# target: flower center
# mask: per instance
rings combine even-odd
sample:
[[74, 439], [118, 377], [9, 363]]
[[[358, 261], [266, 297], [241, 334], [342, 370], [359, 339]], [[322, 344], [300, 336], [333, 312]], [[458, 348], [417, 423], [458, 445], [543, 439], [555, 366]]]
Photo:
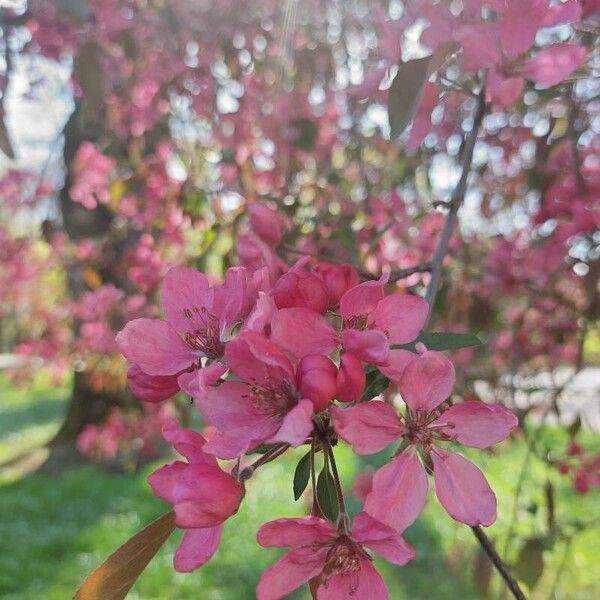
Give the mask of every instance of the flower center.
[[[406, 437], [410, 443], [416, 445], [431, 446], [434, 440], [439, 440], [448, 441], [453, 439], [439, 429], [443, 426], [433, 423], [450, 407], [445, 402], [433, 411], [426, 411], [420, 410], [416, 412], [408, 411], [404, 419], [406, 427], [408, 431]], [[451, 424], [444, 425], [444, 427], [451, 427]]]
[[253, 406], [258, 412], [275, 417], [282, 417], [286, 414], [297, 404], [298, 396], [296, 390], [291, 384], [284, 380], [274, 380], [268, 377], [260, 385], [254, 380], [248, 383], [251, 391], [251, 402]]
[[195, 350], [200, 350], [208, 359], [217, 359], [222, 357], [225, 349], [225, 347], [220, 338], [219, 320], [217, 316], [210, 312], [204, 307], [199, 308], [194, 305], [193, 309], [184, 309], [183, 314], [191, 322], [192, 326], [191, 331], [186, 332], [184, 336], [184, 341]]
[[355, 315], [346, 320], [344, 324], [346, 328], [351, 329], [362, 330], [366, 329], [368, 316], [365, 314], [363, 315]]
[[337, 575], [350, 576], [351, 578], [350, 594], [354, 595], [358, 589], [359, 580], [358, 575], [361, 569], [361, 559], [366, 558], [370, 560], [370, 558], [360, 545], [355, 542], [346, 535], [342, 535], [333, 541], [333, 545], [328, 552], [325, 561], [325, 565], [322, 574], [322, 583], [326, 588], [330, 578]]

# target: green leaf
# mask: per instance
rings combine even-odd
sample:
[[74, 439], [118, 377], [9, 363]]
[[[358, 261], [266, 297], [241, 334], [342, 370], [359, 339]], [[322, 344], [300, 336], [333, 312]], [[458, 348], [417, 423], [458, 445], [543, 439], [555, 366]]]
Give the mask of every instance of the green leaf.
[[454, 44], [443, 44], [430, 56], [401, 63], [388, 93], [388, 113], [392, 138], [399, 136], [411, 122], [418, 108], [425, 85], [430, 77], [444, 62], [449, 54], [455, 50]]
[[543, 573], [544, 565], [543, 553], [545, 544], [542, 538], [537, 537], [527, 540], [522, 548], [514, 568], [517, 577], [525, 583], [531, 589], [533, 589]]
[[368, 372], [366, 376], [366, 380], [365, 389], [360, 399], [361, 402], [370, 400], [383, 392], [389, 386], [390, 380], [382, 374], [376, 369], [375, 370]]
[[470, 347], [476, 347], [484, 345], [475, 334], [466, 333], [436, 332], [427, 332], [421, 334], [415, 341], [409, 344], [396, 345], [392, 345], [390, 349], [404, 349], [414, 352], [417, 343], [422, 343], [430, 350], [442, 351], [447, 350], [453, 350]]
[[338, 518], [339, 510], [337, 499], [335, 483], [333, 477], [328, 468], [324, 467], [318, 476], [317, 485], [317, 501], [322, 514], [333, 523]]
[[307, 487], [310, 477], [310, 452], [309, 452], [301, 458], [297, 465], [294, 475], [293, 485], [294, 499], [297, 501]]

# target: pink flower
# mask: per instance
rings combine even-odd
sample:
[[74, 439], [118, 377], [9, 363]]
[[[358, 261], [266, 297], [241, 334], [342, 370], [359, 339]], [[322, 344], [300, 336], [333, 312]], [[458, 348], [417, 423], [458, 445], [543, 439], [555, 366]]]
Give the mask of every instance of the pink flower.
[[336, 368], [329, 358], [322, 356], [307, 357], [296, 372], [288, 358], [278, 346], [260, 334], [246, 330], [226, 346], [225, 358], [230, 371], [237, 377], [237, 381], [227, 381], [216, 387], [203, 387], [198, 384], [198, 376], [194, 373], [186, 373], [179, 378], [182, 388], [195, 398], [198, 409], [222, 432], [207, 443], [206, 450], [222, 458], [235, 458], [262, 443], [287, 443], [293, 446], [302, 445], [313, 429], [312, 416], [332, 399], [336, 386]]
[[496, 520], [496, 499], [483, 474], [475, 465], [457, 453], [437, 446], [440, 442], [457, 442], [474, 448], [484, 448], [497, 443], [506, 438], [518, 423], [516, 417], [507, 409], [499, 405], [487, 405], [481, 402], [468, 401], [450, 407], [443, 403], [450, 395], [455, 382], [454, 367], [441, 353], [428, 351], [409, 363], [396, 383], [407, 408], [405, 415], [399, 416], [392, 405], [376, 401], [362, 404], [346, 409], [331, 407], [331, 412], [334, 429], [340, 437], [350, 443], [357, 454], [371, 454], [380, 451], [400, 437], [409, 448], [398, 454], [387, 464], [374, 474], [372, 490], [365, 503], [365, 510], [375, 518], [401, 531], [413, 523], [422, 510], [426, 500], [428, 486], [427, 471], [433, 472], [437, 497], [450, 516], [469, 525], [489, 525]]
[[340, 301], [340, 310], [344, 325], [342, 333], [342, 342], [346, 351], [367, 362], [383, 366], [389, 362], [389, 344], [404, 344], [413, 341], [423, 329], [428, 312], [428, 303], [418, 296], [396, 293], [384, 297], [384, 287], [387, 282], [387, 276], [383, 276], [380, 280], [365, 282], [351, 289], [343, 295]]
[[147, 375], [171, 376], [198, 365], [203, 357], [213, 361], [222, 358], [231, 329], [241, 318], [248, 307], [248, 280], [244, 268], [229, 268], [224, 283], [217, 287], [211, 287], [203, 274], [191, 268], [174, 267], [166, 274], [162, 289], [162, 299], [166, 320], [141, 318], [129, 322], [117, 336], [117, 342], [121, 351], [130, 362], [136, 364]]
[[345, 600], [349, 598], [364, 600], [387, 600], [388, 594], [384, 581], [372, 564], [372, 559], [365, 549], [369, 549], [396, 565], [404, 565], [414, 557], [414, 549], [404, 541], [402, 537], [391, 528], [378, 522], [362, 511], [355, 518], [351, 532], [338, 531], [329, 522], [317, 517], [279, 519], [263, 525], [257, 533], [258, 543], [264, 547], [292, 547], [291, 551], [263, 573], [257, 588], [257, 600], [279, 600], [314, 578], [319, 578], [317, 600]]
[[163, 427], [163, 437], [174, 446], [176, 450], [186, 458], [188, 462], [176, 461], [160, 468], [151, 474], [148, 480], [155, 495], [174, 505], [176, 526], [186, 529], [183, 539], [174, 556], [174, 566], [177, 571], [186, 572], [194, 570], [208, 561], [217, 550], [221, 538], [222, 523], [237, 511], [244, 494], [243, 488], [234, 478], [219, 467], [215, 458], [204, 451], [205, 441], [201, 435], [193, 431], [180, 428], [173, 422]]
[[330, 353], [341, 342], [345, 350], [363, 361], [378, 365], [387, 365], [389, 360], [389, 344], [407, 344], [416, 338], [424, 326], [428, 311], [428, 303], [420, 297], [401, 293], [384, 296], [384, 287], [387, 282], [387, 275], [376, 281], [367, 281], [352, 288], [343, 295], [340, 301], [340, 310], [343, 321], [343, 328], [340, 335], [325, 318], [311, 311], [301, 308], [280, 309], [273, 317], [271, 325], [272, 338], [280, 345], [298, 358], [310, 353]]
[[329, 307], [334, 307], [338, 305], [340, 300], [344, 293], [354, 286], [358, 285], [360, 281], [358, 273], [353, 266], [346, 264], [338, 264], [323, 262], [318, 262], [314, 267], [313, 271], [320, 276], [326, 287], [328, 294], [328, 299]]
[[321, 278], [314, 273], [305, 270], [303, 266], [306, 261], [302, 260], [301, 264], [297, 264], [286, 273], [282, 275], [274, 285], [272, 293], [277, 308], [301, 307], [309, 309], [321, 314], [325, 313], [329, 304], [329, 298], [328, 291], [325, 284]]

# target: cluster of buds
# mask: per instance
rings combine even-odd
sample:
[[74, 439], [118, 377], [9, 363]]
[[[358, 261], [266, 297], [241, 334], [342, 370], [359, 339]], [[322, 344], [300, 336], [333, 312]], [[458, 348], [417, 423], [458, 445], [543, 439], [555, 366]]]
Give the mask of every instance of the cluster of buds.
[[[421, 514], [427, 497], [429, 474], [434, 476], [436, 497], [452, 518], [470, 525], [489, 525], [496, 519], [496, 499], [480, 469], [453, 449], [457, 443], [481, 449], [505, 439], [518, 423], [513, 414], [503, 407], [474, 401], [451, 403], [455, 379], [453, 364], [440, 352], [428, 350], [418, 339], [427, 320], [429, 305], [420, 297], [405, 293], [386, 294], [387, 277], [360, 282], [359, 273], [350, 265], [301, 261], [275, 279], [265, 268], [251, 273], [242, 267], [229, 268], [221, 286], [211, 286], [203, 273], [181, 266], [168, 271], [161, 289], [165, 320], [139, 319], [129, 322], [116, 339], [130, 365], [128, 376], [131, 388], [143, 401], [158, 402], [181, 390], [190, 396], [214, 432], [207, 440], [196, 432], [169, 424], [162, 434], [186, 460], [165, 465], [149, 477], [153, 492], [174, 506], [177, 526], [187, 530], [173, 560], [177, 571], [192, 571], [208, 561], [217, 550], [224, 521], [235, 515], [257, 470], [295, 447], [306, 446], [309, 450], [297, 465], [293, 490], [298, 498], [311, 483], [313, 497], [311, 516], [276, 520], [261, 526], [257, 542], [264, 547], [288, 547], [292, 550], [262, 575], [257, 592], [258, 600], [278, 600], [309, 581], [318, 600], [353, 598], [387, 599], [386, 586], [373, 565], [369, 550], [398, 565], [405, 565], [416, 553], [400, 536]], [[338, 443], [347, 442], [358, 455], [373, 454], [389, 447], [390, 459], [364, 487], [364, 507], [352, 520], [348, 515], [334, 450]], [[380, 392], [391, 383], [400, 394]], [[247, 455], [259, 452], [261, 457], [251, 462]]]
[[565, 457], [555, 463], [558, 470], [561, 474], [570, 476], [572, 480], [572, 484], [575, 491], [581, 494], [587, 493], [593, 488], [600, 488], [600, 454], [591, 454], [585, 451], [579, 443], [572, 441], [568, 445]]

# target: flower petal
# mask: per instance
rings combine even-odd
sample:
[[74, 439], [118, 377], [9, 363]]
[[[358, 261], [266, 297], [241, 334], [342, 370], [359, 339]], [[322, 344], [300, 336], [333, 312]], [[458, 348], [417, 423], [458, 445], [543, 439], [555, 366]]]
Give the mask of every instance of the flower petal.
[[426, 351], [407, 365], [397, 383], [398, 387], [403, 399], [411, 411], [431, 411], [449, 397], [455, 384], [455, 373], [453, 365], [442, 353], [433, 351]]
[[324, 565], [327, 549], [322, 549], [316, 551], [309, 547], [302, 547], [291, 551], [285, 555], [277, 562], [266, 570], [261, 577], [257, 589], [257, 600], [280, 600], [313, 578], [320, 574]]
[[295, 407], [294, 407], [284, 416], [283, 421], [278, 431], [273, 437], [271, 441], [276, 442], [288, 443], [294, 447], [296, 447], [304, 443], [308, 435], [312, 432], [313, 428], [312, 417], [314, 413], [314, 405], [309, 399], [301, 399]]
[[379, 522], [363, 511], [357, 514], [352, 525], [352, 536], [355, 540], [387, 560], [387, 561], [397, 565], [403, 566], [415, 557], [415, 549], [411, 546], [392, 528]]
[[211, 309], [213, 294], [206, 277], [200, 272], [192, 268], [179, 266], [169, 269], [164, 278], [161, 291], [161, 298], [167, 322], [177, 331], [183, 333], [188, 332], [192, 326], [191, 320], [185, 315], [185, 311], [191, 311], [195, 308], [200, 309], [204, 307]]
[[298, 358], [311, 354], [322, 354], [327, 355], [338, 346], [338, 338], [337, 333], [325, 318], [321, 315], [305, 308], [284, 308], [276, 312], [271, 321], [271, 339], [277, 344]]
[[485, 448], [504, 440], [518, 425], [518, 420], [512, 412], [503, 406], [496, 404], [489, 405], [478, 401], [467, 401], [453, 406], [435, 421], [435, 425], [444, 425], [442, 431], [464, 445], [479, 448]]
[[162, 431], [163, 438], [174, 446], [178, 453], [184, 456], [190, 464], [204, 463], [205, 464], [216, 465], [216, 459], [212, 456], [205, 454], [203, 450], [206, 441], [200, 434], [195, 431], [188, 429], [179, 428], [175, 421], [170, 421], [163, 426]]
[[342, 318], [345, 322], [354, 317], [362, 317], [371, 313], [384, 296], [384, 288], [389, 278], [389, 274], [385, 274], [378, 280], [367, 281], [356, 286], [344, 293], [340, 300], [340, 310]]
[[482, 525], [489, 526], [496, 520], [496, 498], [482, 472], [472, 463], [457, 453], [437, 449], [431, 456], [433, 461], [436, 496], [449, 515], [456, 520], [472, 526]]
[[335, 574], [319, 586], [317, 593], [317, 600], [346, 600], [352, 598], [356, 598], [362, 600], [386, 600], [389, 598], [387, 589], [384, 581], [369, 559], [362, 557], [360, 559], [360, 568], [357, 572], [344, 575]]
[[222, 530], [222, 524], [216, 527], [187, 529], [180, 544], [175, 553], [173, 563], [175, 570], [179, 572], [189, 572], [193, 571], [210, 560], [217, 550], [220, 542]]
[[197, 357], [193, 351], [167, 322], [156, 319], [141, 318], [130, 321], [116, 336], [116, 341], [121, 352], [130, 362], [138, 365], [142, 371], [150, 375], [159, 375], [163, 376], [174, 375], [190, 367]]
[[330, 407], [330, 412], [334, 429], [343, 440], [350, 444], [356, 453], [362, 455], [374, 454], [382, 450], [402, 435], [405, 431], [394, 408], [389, 403], [378, 401], [371, 401], [347, 408]]
[[382, 331], [376, 330], [366, 330], [344, 329], [342, 332], [342, 344], [347, 352], [353, 354], [361, 360], [377, 365], [386, 365], [389, 359], [389, 343], [387, 337]]
[[587, 52], [585, 46], [569, 43], [557, 43], [541, 50], [535, 56], [525, 63], [522, 69], [522, 75], [526, 78], [542, 85], [549, 86], [557, 85], [570, 75], [584, 63]]
[[272, 547], [292, 547], [307, 546], [316, 541], [324, 541], [335, 535], [335, 530], [332, 525], [323, 519], [315, 516], [295, 518], [284, 518], [275, 520], [267, 523], [261, 526], [257, 533], [257, 540], [260, 546], [265, 548]]
[[138, 365], [132, 364], [129, 368], [127, 374], [127, 379], [129, 387], [133, 394], [138, 398], [144, 401], [151, 402], [159, 402], [170, 398], [179, 392], [179, 387], [177, 379], [177, 375], [162, 376], [150, 375], [142, 371]]
[[423, 329], [428, 314], [429, 308], [428, 302], [419, 296], [398, 293], [390, 295], [381, 300], [369, 317], [367, 324], [385, 332], [391, 344], [403, 344], [413, 341]]
[[426, 502], [428, 485], [427, 474], [414, 450], [406, 450], [394, 458], [386, 465], [376, 471], [373, 478], [372, 489], [365, 502], [364, 510], [376, 520], [389, 526], [401, 533], [416, 520], [422, 511]]
[[380, 365], [379, 369], [381, 373], [393, 381], [398, 381], [407, 365], [414, 360], [418, 358], [418, 355], [407, 350], [399, 349], [393, 349], [389, 351], [388, 361], [386, 365]]
[[221, 337], [240, 317], [243, 309], [246, 304], [248, 282], [248, 278], [246, 269], [242, 267], [230, 267], [226, 272], [223, 284], [214, 290], [213, 312], [219, 319]]

